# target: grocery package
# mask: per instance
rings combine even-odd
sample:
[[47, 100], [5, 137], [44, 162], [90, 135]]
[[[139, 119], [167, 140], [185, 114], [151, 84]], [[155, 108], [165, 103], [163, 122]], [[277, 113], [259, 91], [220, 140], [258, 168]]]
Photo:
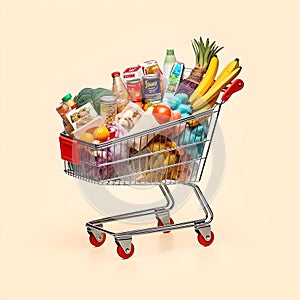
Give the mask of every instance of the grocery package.
[[[236, 58], [228, 63], [219, 71], [220, 60], [217, 54], [223, 49], [214, 42], [201, 37], [192, 40], [192, 46], [195, 53], [195, 66], [189, 67], [175, 57], [174, 49], [166, 49], [162, 69], [156, 59], [134, 62], [132, 67], [125, 67], [123, 72], [113, 71], [109, 74], [101, 74], [113, 76], [111, 89], [100, 87], [83, 89], [74, 97], [69, 93], [64, 96], [56, 107], [60, 120], [63, 124], [63, 131], [59, 137], [61, 156], [64, 162], [65, 173], [78, 179], [101, 185], [156, 185], [160, 187], [167, 205], [130, 212], [89, 222], [86, 224], [91, 244], [99, 248], [104, 242], [107, 234], [113, 235], [117, 244], [117, 254], [125, 260], [133, 255], [134, 249], [132, 242], [132, 235], [161, 231], [166, 232], [178, 228], [194, 227], [199, 243], [207, 247], [214, 241], [214, 235], [210, 228], [213, 213], [197, 183], [201, 180], [221, 108], [232, 94], [242, 89], [244, 84], [242, 80], [237, 78], [241, 71], [240, 61]], [[175, 200], [167, 185], [184, 184], [192, 188], [206, 217], [197, 220], [187, 221], [175, 224], [169, 213], [175, 204]], [[157, 227], [115, 233], [104, 229], [103, 224], [111, 221], [143, 216], [154, 215], [157, 220]]]
[[178, 88], [182, 78], [184, 69], [184, 65], [183, 63], [175, 62], [170, 72], [170, 73], [166, 87], [163, 99], [167, 99], [173, 96]]
[[141, 117], [142, 116], [144, 112], [139, 106], [132, 102], [130, 102], [121, 112], [117, 114], [115, 118], [115, 122], [119, 124], [128, 132], [130, 132]]

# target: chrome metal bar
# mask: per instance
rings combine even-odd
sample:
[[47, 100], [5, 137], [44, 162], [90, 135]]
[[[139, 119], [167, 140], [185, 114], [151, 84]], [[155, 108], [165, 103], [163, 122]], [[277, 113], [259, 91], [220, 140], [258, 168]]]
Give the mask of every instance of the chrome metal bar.
[[213, 128], [210, 136], [207, 136], [207, 137], [210, 141], [208, 147], [208, 148], [205, 154], [205, 158], [198, 181], [200, 181], [202, 177], [205, 165], [206, 165], [206, 163], [208, 155], [211, 145], [211, 141], [213, 137], [215, 130], [217, 122], [220, 112], [222, 106], [222, 102], [221, 104], [218, 104], [217, 109], [214, 113], [216, 113], [216, 116], [214, 120], [213, 119], [213, 115], [212, 115], [208, 129], [208, 134], [211, 126], [212, 124], [213, 126]]
[[[193, 183], [182, 183], [184, 184], [192, 187], [193, 188], [195, 193], [204, 212], [206, 217], [205, 222], [205, 223], [209, 224], [213, 219], [213, 212], [208, 203], [206, 199], [198, 185]], [[201, 221], [200, 219], [199, 222]]]
[[[160, 126], [149, 129], [133, 134], [129, 134], [125, 136], [121, 137], [120, 137], [116, 140], [110, 140], [102, 143], [98, 145], [94, 145], [94, 149], [98, 150], [109, 147], [113, 144], [117, 143], [121, 143], [130, 139], [135, 139], [133, 138], [145, 136], [165, 129], [171, 128], [179, 124], [185, 123], [198, 118], [210, 116], [214, 111], [214, 109], [211, 109], [192, 115], [183, 118], [162, 124]], [[76, 140], [81, 144], [90, 147], [90, 143], [82, 141], [82, 140], [74, 138]]]
[[174, 205], [175, 205], [175, 201], [173, 196], [170, 191], [168, 187], [165, 183], [161, 183], [159, 186], [163, 194], [167, 200], [170, 205], [171, 202], [171, 206], [166, 208], [170, 209], [169, 210], [173, 209]]
[[[139, 235], [151, 233], [164, 231], [168, 231], [180, 229], [185, 228], [194, 227], [196, 223], [194, 222], [196, 221], [185, 221], [187, 222], [183, 222], [170, 225], [166, 225], [157, 227], [152, 227], [141, 229], [134, 230], [121, 232], [115, 234], [115, 236], [119, 236], [126, 235], [124, 236], [131, 235]], [[205, 219], [203, 219], [202, 221], [204, 224], [205, 220]], [[197, 220], [197, 222], [198, 222], [202, 220]]]
[[155, 207], [127, 213], [117, 215], [103, 218], [87, 222], [86, 226], [95, 225], [114, 221], [128, 219], [130, 218], [143, 216], [151, 214], [156, 214], [158, 211], [163, 210], [171, 210], [174, 206], [175, 204], [174, 199], [171, 193], [166, 184], [162, 183], [159, 186], [162, 192], [165, 197], [166, 203], [166, 205], [158, 207]]

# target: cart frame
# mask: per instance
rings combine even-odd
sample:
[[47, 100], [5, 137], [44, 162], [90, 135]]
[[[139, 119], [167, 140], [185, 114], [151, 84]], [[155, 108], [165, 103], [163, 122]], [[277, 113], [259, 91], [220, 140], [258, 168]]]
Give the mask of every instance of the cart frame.
[[[212, 109], [155, 127], [138, 133], [125, 136], [96, 145], [92, 145], [74, 138], [67, 137], [65, 133], [61, 133], [60, 137], [61, 155], [64, 162], [64, 169], [65, 173], [78, 179], [101, 185], [158, 185], [166, 201], [166, 205], [116, 215], [90, 221], [86, 223], [87, 230], [91, 244], [97, 247], [101, 246], [104, 242], [107, 234], [112, 235], [117, 245], [117, 251], [120, 257], [124, 259], [131, 257], [134, 252], [134, 246], [132, 242], [132, 236], [137, 235], [159, 232], [168, 232], [179, 229], [193, 227], [197, 234], [198, 242], [204, 246], [210, 246], [214, 239], [214, 234], [211, 230], [210, 224], [213, 219], [213, 212], [198, 184], [201, 180], [207, 159], [219, 114], [222, 106], [230, 97], [235, 92], [243, 88], [244, 84], [242, 80], [236, 79], [226, 89], [219, 102]], [[159, 155], [177, 154], [181, 150], [193, 150], [201, 146], [201, 154], [193, 159], [189, 159], [175, 162], [170, 165], [165, 165], [150, 169], [145, 170], [143, 169], [137, 170], [133, 173], [117, 174], [114, 177], [105, 173], [101, 179], [86, 175], [89, 173], [82, 169], [83, 162], [90, 165], [90, 161], [82, 161], [82, 153], [80, 153], [80, 147], [87, 148], [91, 151], [103, 154], [104, 150], [110, 149], [116, 145], [123, 145], [130, 141], [130, 146], [135, 145], [135, 142], [144, 137], [151, 137], [153, 141], [153, 135], [172, 129], [176, 128], [180, 129], [180, 126], [189, 124], [192, 120], [202, 120], [202, 122], [208, 122], [208, 127], [204, 139], [197, 143], [194, 139], [190, 144], [181, 144], [180, 141], [176, 147], [170, 146], [169, 148], [159, 149], [155, 154], [156, 159]], [[204, 217], [198, 219], [181, 222], [175, 224], [173, 220], [170, 216], [170, 211], [174, 208], [175, 202], [174, 198], [168, 186], [172, 184], [181, 184], [191, 187], [204, 213]], [[114, 232], [104, 228], [104, 224], [107, 223], [153, 214], [158, 222], [157, 227], [151, 227], [126, 231]], [[109, 161], [101, 161], [100, 166], [107, 171], [110, 166], [115, 166], [118, 164], [125, 164], [127, 165], [140, 159], [147, 159], [147, 163], [154, 154], [152, 152], [132, 157], [127, 157]], [[186, 165], [193, 170], [188, 178], [185, 173], [182, 177], [178, 177], [179, 168], [184, 174], [185, 166]], [[143, 175], [151, 173], [156, 175], [153, 181], [148, 182]], [[174, 178], [173, 170], [175, 170], [176, 175]], [[192, 154], [187, 157], [191, 158]], [[183, 132], [185, 135], [185, 127]], [[197, 172], [193, 172], [195, 168]], [[165, 177], [167, 173], [169, 177]]]

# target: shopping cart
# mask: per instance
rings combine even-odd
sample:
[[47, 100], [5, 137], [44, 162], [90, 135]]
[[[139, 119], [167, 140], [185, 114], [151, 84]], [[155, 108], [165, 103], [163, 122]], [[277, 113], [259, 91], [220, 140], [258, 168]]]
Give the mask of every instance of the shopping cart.
[[[213, 218], [213, 213], [206, 199], [197, 184], [201, 180], [214, 133], [217, 121], [222, 105], [235, 92], [243, 88], [244, 82], [236, 78], [223, 92], [222, 96], [212, 109], [136, 133], [110, 140], [97, 145], [72, 138], [64, 132], [59, 137], [61, 152], [61, 156], [64, 161], [64, 169], [65, 173], [78, 179], [100, 185], [158, 185], [167, 203], [163, 206], [140, 210], [107, 217], [91, 221], [86, 223], [90, 243], [96, 247], [100, 246], [105, 242], [106, 234], [112, 235], [117, 245], [117, 253], [121, 258], [126, 259], [132, 256], [134, 252], [134, 246], [132, 242], [132, 236], [156, 232], [168, 232], [172, 230], [190, 227], [194, 227], [199, 243], [205, 246], [210, 246], [214, 239], [210, 224]], [[191, 187], [199, 201], [205, 215], [204, 218], [177, 223], [170, 217], [170, 212], [176, 203], [168, 185], [184, 184]], [[119, 232], [113, 232], [103, 227], [105, 223], [143, 216], [152, 215], [158, 220], [157, 227], [153, 227]]]

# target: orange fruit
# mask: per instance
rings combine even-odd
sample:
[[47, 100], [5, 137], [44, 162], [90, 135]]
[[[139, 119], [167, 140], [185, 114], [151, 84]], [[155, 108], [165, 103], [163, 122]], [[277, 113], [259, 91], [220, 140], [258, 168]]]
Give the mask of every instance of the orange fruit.
[[82, 140], [86, 142], [92, 142], [94, 141], [94, 137], [93, 134], [92, 134], [88, 132], [84, 132], [80, 137], [80, 140]]
[[94, 130], [93, 134], [94, 138], [100, 141], [101, 142], [103, 142], [107, 140], [110, 135], [110, 133], [108, 129], [104, 126], [100, 126]]

